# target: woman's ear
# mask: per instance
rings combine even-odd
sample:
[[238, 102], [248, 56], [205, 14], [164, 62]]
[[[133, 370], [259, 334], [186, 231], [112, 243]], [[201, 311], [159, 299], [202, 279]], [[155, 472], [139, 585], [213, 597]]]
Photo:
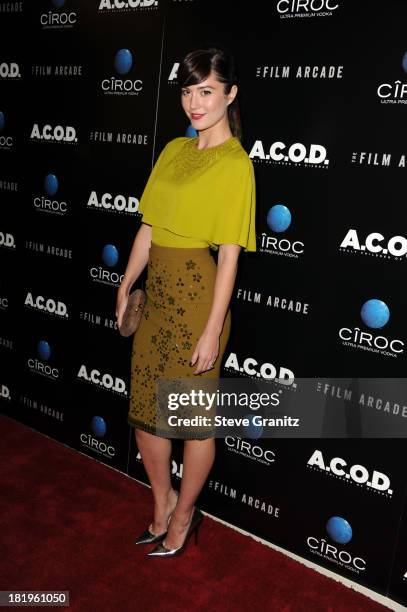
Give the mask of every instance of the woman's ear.
[[231, 88], [231, 89], [228, 95], [227, 94], [228, 100], [229, 98], [228, 104], [231, 104], [236, 96], [238, 91], [238, 89], [237, 85], [234, 84]]

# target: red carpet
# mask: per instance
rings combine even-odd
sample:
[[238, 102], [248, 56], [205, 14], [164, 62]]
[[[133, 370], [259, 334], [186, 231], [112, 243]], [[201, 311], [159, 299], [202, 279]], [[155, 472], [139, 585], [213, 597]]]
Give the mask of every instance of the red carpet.
[[125, 611], [129, 610], [154, 611], [211, 610], [295, 612], [305, 610], [315, 612], [383, 611], [388, 609], [359, 594], [271, 549], [206, 517], [200, 531], [198, 547], [191, 540], [185, 553], [173, 559], [146, 558], [145, 554], [151, 547], [136, 547], [134, 540], [150, 521], [151, 495], [150, 490], [129, 478], [10, 419], [0, 415], [3, 449], [1, 467], [2, 530], [1, 553], [1, 590], [69, 590], [71, 611]]

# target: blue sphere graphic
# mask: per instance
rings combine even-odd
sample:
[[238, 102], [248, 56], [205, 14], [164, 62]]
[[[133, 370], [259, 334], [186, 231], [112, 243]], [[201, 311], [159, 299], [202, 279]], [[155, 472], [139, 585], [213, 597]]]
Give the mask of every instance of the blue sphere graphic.
[[127, 74], [130, 70], [132, 66], [133, 62], [132, 54], [129, 49], [120, 49], [116, 54], [114, 62], [114, 66], [116, 70], [119, 74]]
[[253, 417], [256, 415], [250, 414], [246, 414], [244, 418], [246, 418], [250, 421], [248, 426], [243, 426], [243, 429], [245, 433], [245, 436], [252, 439], [257, 439], [261, 437], [263, 432], [263, 426], [261, 425], [256, 425], [253, 421]]
[[52, 0], [52, 2], [56, 9], [57, 8], [62, 8], [60, 7], [64, 6], [66, 0]]
[[405, 52], [402, 59], [402, 67], [405, 73], [406, 72], [407, 74], [407, 52]]
[[285, 205], [277, 204], [270, 208], [267, 215], [267, 223], [270, 229], [275, 232], [283, 232], [290, 226], [291, 222], [291, 215], [290, 211]]
[[45, 177], [44, 184], [44, 188], [46, 193], [51, 196], [54, 196], [58, 190], [59, 185], [57, 177], [53, 174], [49, 174]]
[[0, 130], [1, 132], [4, 128], [5, 124], [5, 119], [4, 114], [1, 110], [0, 112]]
[[189, 125], [186, 131], [185, 136], [188, 137], [195, 137], [199, 134], [198, 133], [192, 126], [193, 125]]
[[388, 322], [390, 315], [389, 309], [387, 305], [382, 300], [376, 299], [370, 299], [363, 304], [360, 314], [363, 321], [368, 327], [377, 329], [383, 327]]
[[102, 417], [98, 416], [94, 416], [92, 419], [91, 424], [91, 428], [93, 433], [98, 437], [103, 437], [106, 433], [106, 423], [104, 419]]
[[105, 264], [110, 267], [112, 267], [116, 265], [119, 257], [117, 248], [113, 245], [112, 244], [108, 244], [104, 246], [102, 253], [102, 259]]
[[41, 359], [46, 360], [50, 359], [51, 351], [50, 346], [48, 342], [44, 340], [40, 340], [42, 341], [39, 341], [37, 347], [37, 351]]
[[349, 523], [344, 518], [337, 516], [332, 516], [328, 521], [326, 525], [326, 529], [328, 533], [332, 540], [336, 542], [341, 544], [345, 544], [349, 542], [352, 538], [352, 529]]

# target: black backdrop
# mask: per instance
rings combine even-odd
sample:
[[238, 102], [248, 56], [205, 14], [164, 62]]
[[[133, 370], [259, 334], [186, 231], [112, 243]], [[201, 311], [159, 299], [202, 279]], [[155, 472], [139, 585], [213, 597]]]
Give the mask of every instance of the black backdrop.
[[[406, 366], [404, 339], [406, 235], [404, 134], [407, 97], [405, 22], [407, 9], [403, 1], [357, 3], [345, 0], [285, 0], [262, 3], [202, 0], [45, 0], [34, 3], [1, 1], [0, 189], [2, 198], [0, 235], [1, 287], [0, 294], [1, 410], [6, 414], [141, 481], [147, 480], [127, 421], [131, 340], [119, 337], [114, 320], [116, 294], [140, 220], [136, 206], [155, 159], [168, 139], [191, 133], [180, 105], [177, 66], [184, 55], [202, 42], [219, 41], [231, 47], [238, 62], [245, 148], [256, 166], [258, 253], [242, 254], [232, 304], [233, 330], [223, 361], [222, 376], [250, 376], [246, 359], [290, 370], [295, 376], [402, 377]], [[243, 440], [231, 437], [217, 442], [217, 461], [198, 502], [204, 510], [405, 604], [406, 600], [405, 492], [404, 440], [375, 439]], [[386, 303], [390, 317], [383, 330], [372, 329], [359, 317], [363, 303], [374, 298]], [[278, 204], [276, 211], [290, 212], [291, 222], [284, 230], [270, 222], [269, 211]], [[366, 341], [342, 342], [357, 330], [369, 333], [381, 350], [367, 350]], [[181, 447], [175, 443], [173, 466], [175, 484], [182, 474]], [[388, 484], [381, 491], [373, 486], [376, 471], [386, 476]], [[344, 543], [339, 533], [346, 520], [353, 533]], [[339, 532], [325, 528], [330, 518], [339, 517]], [[388, 416], [401, 424], [407, 412]]]

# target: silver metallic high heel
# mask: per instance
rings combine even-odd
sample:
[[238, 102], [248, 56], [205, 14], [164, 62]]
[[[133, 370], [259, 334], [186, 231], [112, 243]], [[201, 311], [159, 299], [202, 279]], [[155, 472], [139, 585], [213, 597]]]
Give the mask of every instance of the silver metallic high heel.
[[203, 515], [201, 511], [197, 508], [195, 508], [193, 513], [192, 518], [183, 543], [180, 547], [174, 549], [170, 549], [166, 548], [163, 544], [158, 544], [156, 548], [155, 548], [146, 555], [148, 556], [173, 557], [183, 552], [192, 533], [195, 532], [195, 543], [197, 546], [198, 538], [198, 530], [203, 519]]
[[[152, 544], [160, 542], [166, 537], [167, 531], [161, 534], [157, 535], [153, 533], [147, 528], [136, 540], [135, 544]], [[167, 525], [169, 523], [172, 513], [168, 517]], [[178, 493], [176, 490], [177, 497], [178, 499]]]
[[154, 534], [148, 529], [147, 529], [136, 539], [135, 543], [138, 544], [151, 544], [159, 542], [163, 540], [167, 534], [167, 530], [163, 533], [158, 535]]

